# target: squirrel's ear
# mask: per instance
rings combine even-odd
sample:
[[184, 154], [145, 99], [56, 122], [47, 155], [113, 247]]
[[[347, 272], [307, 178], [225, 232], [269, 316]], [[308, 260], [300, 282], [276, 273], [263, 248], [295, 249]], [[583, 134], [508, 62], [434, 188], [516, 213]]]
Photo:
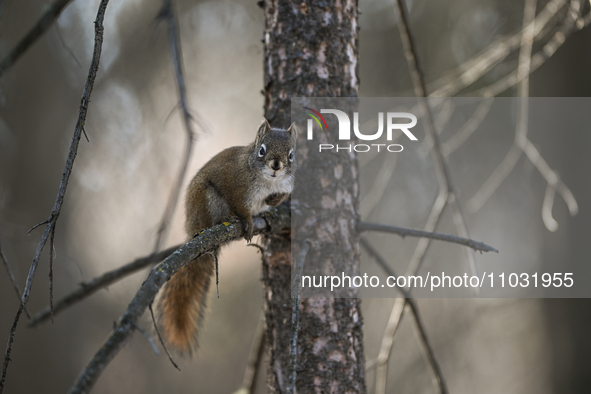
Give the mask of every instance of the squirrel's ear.
[[258, 144], [260, 140], [263, 136], [268, 130], [271, 130], [271, 127], [269, 123], [266, 118], [263, 117], [263, 120], [257, 132], [256, 138], [257, 144]]
[[258, 133], [263, 133], [271, 129], [271, 127], [268, 121], [265, 117], [263, 117], [262, 122], [259, 128]]
[[291, 139], [295, 142], [297, 139], [298, 132], [297, 127], [295, 122], [294, 121], [286, 131], [291, 135]]

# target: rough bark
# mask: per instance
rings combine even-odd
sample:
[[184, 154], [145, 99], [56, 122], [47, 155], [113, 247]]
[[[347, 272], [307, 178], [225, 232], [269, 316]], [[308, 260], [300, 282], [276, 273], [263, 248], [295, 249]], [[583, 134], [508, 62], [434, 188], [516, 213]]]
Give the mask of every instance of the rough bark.
[[[266, 23], [264, 38], [265, 50], [264, 73], [265, 116], [275, 127], [287, 127], [290, 123], [290, 97], [356, 97], [358, 84], [357, 69], [357, 22], [358, 12], [356, 0], [301, 1], [279, 0], [264, 0]], [[303, 299], [300, 304], [300, 330], [298, 340], [298, 352], [296, 389], [297, 393], [365, 393], [364, 360], [360, 304], [357, 298], [323, 298], [319, 299]], [[313, 227], [299, 226], [293, 230], [307, 236], [314, 241], [306, 262], [323, 259], [333, 270], [353, 272], [359, 263], [359, 249], [355, 226], [358, 219], [358, 179], [357, 162], [354, 154], [342, 153], [319, 156], [300, 132], [296, 155], [298, 163], [295, 188], [301, 186], [297, 173], [311, 174], [312, 185], [306, 185], [306, 202], [293, 200], [292, 205], [306, 203], [322, 217], [330, 208], [330, 219], [318, 221]], [[271, 353], [268, 375], [268, 382], [271, 392], [283, 393], [288, 391], [291, 312], [291, 240], [273, 237], [265, 241], [266, 250], [263, 268], [263, 280], [268, 341]]]

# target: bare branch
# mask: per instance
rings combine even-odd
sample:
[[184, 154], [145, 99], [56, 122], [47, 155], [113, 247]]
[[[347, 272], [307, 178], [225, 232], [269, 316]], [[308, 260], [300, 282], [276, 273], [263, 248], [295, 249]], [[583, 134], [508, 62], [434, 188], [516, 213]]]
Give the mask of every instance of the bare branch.
[[399, 235], [403, 238], [407, 236], [432, 239], [447, 242], [459, 244], [471, 248], [476, 251], [487, 252], [494, 252], [498, 253], [498, 250], [482, 242], [472, 240], [452, 235], [402, 227], [379, 224], [363, 222], [359, 222], [356, 226], [357, 232], [371, 231], [375, 231], [391, 233]]
[[[61, 32], [58, 24], [55, 25], [55, 26], [58, 37], [63, 47], [67, 51], [81, 69], [83, 67], [82, 65], [75, 55], [72, 50], [65, 42], [61, 34]], [[84, 134], [87, 140], [87, 142], [89, 142], [88, 138], [85, 132], [84, 133]]]
[[[433, 144], [433, 156], [441, 195], [447, 193], [447, 202], [451, 202], [454, 222], [459, 235], [464, 238], [469, 238], [465, 219], [460, 204], [456, 197], [448, 167], [443, 156], [439, 136], [435, 129], [433, 118], [427, 99], [427, 90], [423, 72], [417, 55], [415, 43], [409, 27], [406, 3], [402, 0], [395, 0], [398, 22], [399, 30], [416, 95], [425, 118], [425, 125], [426, 133]], [[471, 273], [473, 274], [477, 273], [473, 253], [466, 249], [466, 255]]]
[[218, 252], [217, 250], [213, 252], [214, 259], [215, 261], [215, 270], [216, 282], [216, 286], [217, 298], [219, 298], [219, 267], [218, 256]]
[[299, 311], [301, 287], [301, 279], [305, 260], [311, 246], [310, 242], [307, 239], [301, 246], [301, 247], [296, 264], [292, 287], [292, 316], [291, 339], [290, 365], [289, 388], [289, 393], [294, 394], [297, 374], [296, 368], [297, 358], [297, 342], [299, 326]]
[[[437, 226], [442, 215], [443, 210], [446, 206], [448, 194], [444, 192], [443, 194], [441, 189], [438, 195], [432, 206], [431, 211], [423, 228], [424, 231], [432, 232]], [[420, 238], [411, 258], [406, 271], [406, 275], [414, 275], [419, 269], [422, 263], [430, 242], [430, 238]]]
[[[464, 220], [459, 205], [456, 200], [443, 156], [439, 137], [434, 128], [434, 124], [428, 104], [425, 99], [427, 92], [425, 82], [419, 66], [409, 28], [405, 5], [401, 0], [395, 0], [395, 6], [399, 19], [399, 29], [416, 94], [419, 99], [419, 104], [426, 119], [426, 128], [433, 147], [439, 187], [439, 193], [434, 202], [425, 226], [424, 231], [432, 232], [436, 227], [441, 217], [443, 210], [449, 201], [455, 203], [454, 221], [462, 237], [468, 238]], [[387, 364], [392, 346], [394, 337], [404, 312], [405, 298], [398, 298], [394, 302], [376, 363], [378, 369], [376, 375], [376, 390], [378, 394], [386, 392]], [[407, 269], [407, 274], [411, 275], [418, 271], [430, 243], [429, 238], [420, 238]], [[471, 270], [475, 269], [472, 254], [468, 254]], [[432, 368], [436, 374], [436, 369]]]
[[93, 55], [85, 87], [82, 95], [80, 108], [78, 118], [62, 178], [57, 197], [44, 232], [38, 245], [27, 279], [20, 306], [15, 318], [9, 337], [8, 343], [5, 355], [3, 371], [0, 381], [0, 394], [3, 392], [7, 368], [10, 361], [10, 354], [16, 329], [22, 312], [28, 300], [32, 284], [39, 260], [41, 254], [49, 237], [55, 230], [55, 226], [60, 214], [64, 199], [69, 179], [72, 172], [73, 166], [86, 117], [87, 112], [94, 83], [98, 71], [103, 39], [103, 22], [108, 0], [101, 0], [95, 22], [95, 39]]
[[543, 202], [542, 213], [542, 218], [544, 223], [546, 227], [549, 231], [554, 232], [558, 229], [558, 225], [557, 221], [553, 218], [552, 213], [552, 207], [553, 207], [556, 190], [556, 188], [547, 183], [547, 185]]
[[526, 0], [525, 4], [523, 20], [523, 31], [521, 39], [521, 48], [519, 56], [519, 64], [516, 70], [520, 79], [518, 87], [518, 96], [520, 97], [518, 109], [518, 120], [515, 133], [515, 142], [500, 165], [487, 180], [472, 199], [468, 203], [469, 208], [473, 213], [482, 206], [500, 185], [512, 170], [515, 166], [522, 152], [519, 146], [527, 139], [529, 104], [527, 97], [529, 94], [529, 77], [531, 66], [531, 55], [533, 43], [535, 26], [533, 23], [535, 16], [536, 0]]
[[[527, 99], [521, 99], [520, 104], [520, 114], [513, 144], [504, 159], [475, 194], [468, 202], [468, 209], [472, 212], [478, 211], [492, 195], [512, 170], [523, 152], [544, 178], [547, 183], [547, 189], [545, 195], [542, 216], [545, 225], [549, 231], [557, 231], [558, 223], [553, 219], [551, 213], [554, 201], [554, 192], [558, 192], [568, 206], [569, 212], [573, 217], [578, 211], [578, 205], [571, 191], [560, 179], [557, 174], [553, 171], [527, 136]], [[520, 97], [526, 97], [529, 76], [536, 66], [536, 56], [541, 55], [549, 57], [556, 48], [545, 50], [528, 60], [529, 57], [520, 57], [520, 63], [518, 69], [513, 72], [504, 83], [514, 82], [519, 84]], [[572, 1], [565, 25], [570, 28], [577, 21], [580, 1]], [[528, 34], [529, 45], [525, 42], [524, 50], [531, 56], [531, 32], [524, 31], [524, 35]], [[564, 40], [565, 34], [565, 27], [553, 36], [561, 44]], [[498, 91], [500, 85], [491, 85], [491, 89]], [[495, 93], [492, 91], [484, 91], [488, 94]]]
[[406, 298], [406, 305], [411, 309], [414, 319], [416, 330], [423, 354], [429, 364], [433, 379], [435, 384], [434, 385], [439, 387], [440, 394], [446, 394], [449, 392], [442, 373], [441, 368], [435, 357], [434, 353], [427, 336], [426, 328], [419, 313], [418, 306], [414, 299], [410, 298], [411, 299]]
[[470, 119], [455, 133], [446, 141], [442, 145], [442, 152], [444, 156], [448, 156], [461, 146], [479, 127], [488, 114], [494, 101], [494, 98], [484, 98], [481, 102]]
[[[69, 307], [87, 298], [101, 289], [105, 288], [127, 276], [137, 272], [142, 269], [160, 262], [183, 245], [176, 245], [162, 251], [143, 257], [137, 259], [132, 262], [113, 270], [107, 272], [87, 282], [81, 282], [79, 288], [58, 301], [54, 307], [53, 312], [54, 316]], [[51, 309], [47, 307], [35, 315], [29, 323], [28, 327], [35, 327], [41, 323], [47, 321], [51, 313]]]
[[173, 359], [165, 344], [158, 328], [153, 310], [152, 305], [150, 302], [149, 307], [149, 308], [153, 324], [160, 342], [173, 366], [179, 371], [182, 371]]
[[[448, 123], [456, 109], [454, 102], [450, 99], [444, 98], [437, 98], [431, 97], [430, 103], [432, 107], [432, 111], [435, 113], [433, 127], [437, 134], [441, 135], [443, 129]], [[417, 152], [426, 156], [432, 147], [434, 142], [430, 139], [426, 139], [421, 142]], [[438, 105], [440, 107], [438, 111], [437, 110]], [[424, 114], [420, 114], [421, 118]]]
[[[14, 276], [10, 266], [2, 248], [1, 241], [0, 243], [0, 259], [1, 259], [6, 270], [10, 280], [16, 293], [19, 300], [22, 298], [22, 295], [19, 287]], [[30, 318], [30, 316], [26, 308], [25, 307], [25, 312], [28, 318]]]
[[[266, 340], [265, 317], [264, 312], [261, 312], [255, 333], [253, 338], [245, 372], [241, 386], [234, 394], [251, 394], [256, 392], [257, 373], [261, 366], [265, 348]], [[247, 246], [257, 247], [263, 256], [265, 251], [263, 247], [255, 243], [250, 243]]]
[[181, 161], [181, 166], [158, 229], [157, 234], [154, 251], [158, 251], [162, 244], [166, 239], [167, 232], [179, 199], [179, 198], [191, 155], [195, 134], [192, 127], [192, 123], [193, 119], [191, 115], [188, 103], [186, 87], [183, 69], [181, 40], [177, 25], [177, 20], [173, 7], [172, 0], [164, 0], [163, 7], [159, 15], [167, 20], [169, 35], [169, 42], [172, 60], [174, 65], [177, 84], [185, 130], [187, 134], [187, 140], [183, 157]]
[[[566, 37], [575, 31], [579, 30], [588, 25], [591, 21], [588, 14], [586, 18], [581, 19], [577, 16], [580, 8], [580, 0], [573, 0], [561, 27], [553, 36], [531, 59], [531, 65], [529, 69], [530, 74], [536, 70], [550, 58], [566, 40]], [[469, 95], [483, 96], [488, 97], [495, 96], [518, 84], [526, 75], [515, 69], [509, 74], [488, 86], [469, 92]]]
[[160, 354], [157, 346], [156, 345], [156, 344], [149, 334], [139, 325], [138, 324], [134, 324], [134, 328], [138, 331], [143, 335], [145, 336], [153, 350], [156, 355], [158, 355]]
[[50, 314], [50, 319], [53, 324], [53, 266], [54, 250], [55, 224], [50, 234], [49, 267], [49, 292]]
[[375, 363], [373, 363], [377, 369], [376, 374], [376, 394], [386, 394], [387, 368], [388, 362], [393, 344], [394, 338], [401, 321], [403, 317], [404, 307], [406, 303], [406, 298], [401, 297], [395, 299], [392, 309], [382, 340], [379, 353]]
[[6, 377], [8, 367], [10, 360], [10, 355], [14, 341], [14, 337], [20, 316], [22, 313], [25, 305], [21, 302], [15, 318], [12, 325], [8, 342], [5, 354], [5, 358], [3, 366], [2, 375], [0, 382], [0, 393], [2, 393], [4, 389], [4, 384]]
[[[442, 86], [432, 91], [431, 96], [436, 97], [447, 97], [455, 95], [478, 80], [488, 72], [495, 66], [501, 62], [514, 51], [519, 48], [522, 34], [522, 28], [519, 31], [509, 36], [503, 37], [489, 45], [481, 54], [468, 61], [461, 64], [456, 71], [452, 72], [449, 76], [444, 77], [439, 80], [432, 83], [433, 86]], [[534, 35], [536, 39], [541, 39], [547, 25], [557, 14], [562, 7], [567, 3], [567, 0], [552, 0], [545, 5], [531, 24], [535, 26], [534, 31]]]
[[59, 16], [63, 10], [72, 0], [57, 0], [47, 7], [45, 12], [42, 16], [29, 32], [25, 36], [0, 63], [0, 77], [16, 63], [20, 58], [30, 47], [33, 44], [47, 31]]
[[500, 164], [486, 180], [472, 198], [468, 201], [467, 206], [469, 212], [477, 212], [498, 188], [514, 168], [521, 155], [522, 151], [517, 145], [513, 144]]
[[[382, 346], [378, 358], [374, 364], [378, 369], [376, 376], [376, 392], [381, 393], [385, 393], [387, 372], [387, 364], [393, 343], [395, 334], [402, 316], [403, 311], [402, 307], [406, 304], [410, 309], [414, 318], [415, 323], [418, 334], [418, 338], [428, 363], [433, 374], [434, 380], [439, 389], [442, 394], [448, 393], [447, 387], [440, 367], [435, 357], [434, 352], [428, 338], [425, 326], [421, 318], [416, 300], [412, 298], [408, 289], [397, 287], [403, 297], [396, 299], [394, 307], [400, 313], [397, 315], [391, 315], [391, 320], [388, 324], [384, 338], [389, 335], [388, 339], [382, 342]], [[395, 272], [372, 244], [364, 238], [360, 238], [360, 244], [389, 276], [397, 276]]]
[[257, 372], [261, 365], [264, 353], [266, 338], [265, 321], [264, 312], [261, 312], [255, 333], [252, 342], [251, 348], [246, 367], [241, 388], [233, 394], [250, 394], [255, 393]]
[[522, 148], [527, 157], [544, 178], [547, 183], [556, 190], [566, 203], [571, 216], [575, 216], [578, 212], [578, 205], [571, 191], [560, 179], [557, 173], [553, 171], [529, 139], [526, 139], [523, 147]]
[[[88, 393], [96, 382], [103, 370], [130, 338], [135, 329], [134, 325], [152, 302], [159, 290], [171, 276], [175, 274], [180, 268], [204, 254], [211, 252], [223, 244], [243, 236], [244, 230], [242, 223], [238, 222], [225, 222], [202, 231], [151, 271], [148, 277], [141, 286], [126, 310], [118, 320], [113, 331], [78, 378], [71, 391], [71, 394]], [[282, 234], [291, 228], [291, 220], [289, 209], [285, 206], [281, 206], [277, 209], [273, 209], [262, 217], [253, 217], [253, 226], [256, 234], [263, 232], [275, 231]]]
[[48, 223], [49, 223], [49, 220], [45, 220], [45, 221], [39, 223], [35, 225], [28, 230], [26, 234], [28, 235], [29, 234], [34, 230], [39, 227]]
[[361, 209], [361, 217], [367, 218], [372, 211], [379, 203], [384, 195], [385, 191], [395, 169], [398, 155], [388, 155], [381, 167], [372, 186], [360, 203]]

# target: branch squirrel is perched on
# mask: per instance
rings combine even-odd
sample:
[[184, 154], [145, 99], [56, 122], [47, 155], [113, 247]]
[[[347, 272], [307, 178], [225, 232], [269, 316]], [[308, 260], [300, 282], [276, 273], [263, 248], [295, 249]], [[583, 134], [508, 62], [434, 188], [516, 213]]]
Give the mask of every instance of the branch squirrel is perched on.
[[[254, 142], [247, 146], [239, 146], [226, 149], [215, 156], [200, 169], [189, 185], [186, 198], [186, 231], [189, 237], [194, 237], [199, 231], [220, 223], [232, 216], [238, 217], [244, 225], [246, 241], [250, 241], [253, 236], [253, 216], [265, 211], [271, 206], [277, 206], [289, 196], [293, 187], [294, 154], [297, 132], [293, 123], [287, 130], [272, 128], [265, 119], [258, 130]], [[203, 321], [207, 293], [214, 270], [214, 257], [207, 253], [183, 267], [165, 284], [157, 301], [159, 321], [168, 344], [182, 354], [190, 353], [196, 345], [197, 331]]]

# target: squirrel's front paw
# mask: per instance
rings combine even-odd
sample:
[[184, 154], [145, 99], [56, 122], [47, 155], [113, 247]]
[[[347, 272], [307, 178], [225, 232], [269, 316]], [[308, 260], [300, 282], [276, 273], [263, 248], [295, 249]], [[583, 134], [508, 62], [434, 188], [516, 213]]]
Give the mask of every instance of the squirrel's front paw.
[[244, 237], [246, 241], [250, 243], [253, 237], [253, 233], [254, 229], [252, 218], [247, 218], [249, 219], [243, 220], [244, 231], [245, 231]]
[[274, 193], [270, 195], [265, 199], [265, 203], [270, 206], [277, 206], [282, 202], [288, 197], [288, 193]]

